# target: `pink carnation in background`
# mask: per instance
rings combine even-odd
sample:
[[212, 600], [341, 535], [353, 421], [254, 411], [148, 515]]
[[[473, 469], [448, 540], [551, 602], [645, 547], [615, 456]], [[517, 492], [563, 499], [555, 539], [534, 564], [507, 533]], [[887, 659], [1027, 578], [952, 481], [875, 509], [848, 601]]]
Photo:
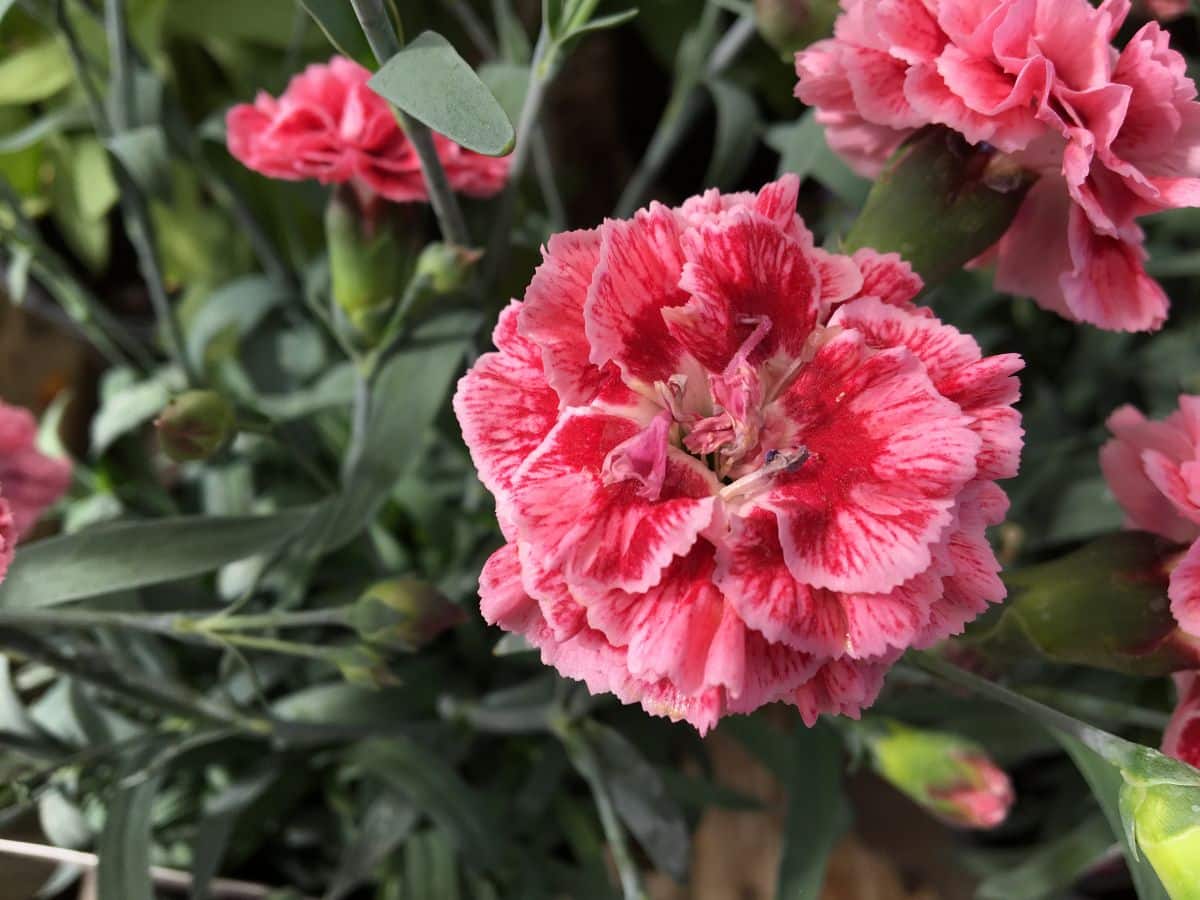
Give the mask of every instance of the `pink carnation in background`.
[[[72, 468], [69, 462], [44, 455], [36, 447], [37, 427], [35, 419], [29, 411], [21, 407], [11, 406], [0, 401], [0, 493], [6, 501], [17, 535], [23, 537], [28, 534], [44, 511], [62, 497], [70, 485]], [[0, 548], [10, 543], [3, 535], [5, 529], [0, 524]]]
[[898, 257], [865, 250], [847, 258], [820, 250], [796, 213], [798, 181], [789, 176], [755, 194], [705, 193], [674, 210], [654, 203], [631, 220], [553, 236], [524, 299], [506, 308], [493, 335], [498, 351], [484, 355], [461, 381], [453, 404], [482, 481], [493, 492], [507, 544], [491, 557], [481, 577], [482, 612], [488, 621], [525, 636], [560, 673], [706, 731], [722, 716], [781, 700], [797, 705], [808, 723], [822, 713], [855, 715], [873, 701], [891, 664], [906, 649], [944, 639], [1006, 594], [984, 529], [1004, 519], [1008, 500], [994, 481], [1015, 475], [1023, 438], [1017, 411], [1019, 356], [984, 357], [975, 341], [911, 303], [922, 283]]
[[1200, 108], [1182, 56], [1168, 47], [1168, 35], [1154, 22], [1143, 27], [1120, 53], [1110, 42], [1129, 12], [1129, 0], [1105, 0], [1097, 8], [1083, 0], [844, 0], [834, 36], [797, 54], [798, 98], [815, 108], [831, 146], [862, 174], [876, 175], [888, 157], [915, 129], [934, 124], [948, 126], [973, 143], [987, 143], [1041, 176], [995, 253], [998, 289], [1034, 297], [1039, 304], [1066, 317], [1114, 330], [1140, 331], [1160, 328], [1169, 310], [1166, 295], [1144, 269], [1143, 235], [1135, 219], [1163, 209], [1200, 205]]
[[1191, 7], [1192, 0], [1144, 0], [1144, 5], [1148, 13], [1163, 21], [1170, 21], [1181, 17], [1187, 13]]
[[[368, 196], [377, 195], [393, 202], [427, 202], [428, 194], [415, 151], [386, 101], [366, 86], [371, 73], [361, 65], [343, 57], [335, 57], [327, 64], [312, 65], [292, 79], [279, 99], [260, 92], [254, 103], [234, 106], [227, 115], [227, 137], [230, 153], [248, 167], [269, 177], [290, 180], [315, 179], [325, 184], [348, 183]], [[436, 148], [453, 190], [483, 198], [497, 193], [508, 179], [509, 159], [487, 157], [465, 149], [441, 135], [434, 134]]]
[[1187, 672], [1174, 675], [1178, 694], [1178, 703], [1169, 725], [1165, 732], [1162, 748], [1163, 752], [1200, 769], [1200, 672]]

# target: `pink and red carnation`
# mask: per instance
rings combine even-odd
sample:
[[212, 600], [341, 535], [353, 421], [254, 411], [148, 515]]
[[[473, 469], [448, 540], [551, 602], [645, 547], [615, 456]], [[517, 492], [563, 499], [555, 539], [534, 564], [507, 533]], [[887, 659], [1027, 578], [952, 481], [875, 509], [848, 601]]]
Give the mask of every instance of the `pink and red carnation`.
[[797, 54], [798, 97], [816, 108], [817, 120], [826, 126], [829, 143], [860, 173], [874, 176], [901, 142], [920, 127], [935, 124], [951, 128], [973, 143], [990, 145], [1041, 176], [996, 251], [998, 288], [1032, 296], [1044, 307], [1071, 319], [1115, 330], [1156, 330], [1166, 318], [1169, 303], [1160, 286], [1144, 272], [1143, 235], [1136, 218], [1161, 210], [1200, 204], [1200, 106], [1183, 57], [1168, 46], [1168, 35], [1154, 22], [1143, 27], [1120, 53], [1110, 42], [1129, 12], [1129, 0], [1105, 0], [1096, 8], [1085, 0], [844, 0], [834, 37]]
[[484, 355], [461, 382], [453, 403], [481, 479], [494, 495], [507, 544], [490, 558], [480, 579], [485, 619], [527, 638], [562, 674], [706, 731], [722, 716], [781, 700], [796, 705], [809, 723], [822, 713], [855, 715], [873, 702], [892, 663], [907, 647], [925, 647], [954, 633], [1006, 593], [984, 529], [1003, 520], [1008, 501], [995, 481], [1016, 474], [1021, 444], [1016, 355], [984, 357], [975, 341], [911, 303], [923, 284], [900, 258], [864, 250], [849, 258], [820, 250], [796, 213], [798, 181], [789, 176], [755, 194], [706, 193], [673, 210], [655, 203], [630, 219], [553, 237], [524, 299], [505, 309], [493, 336], [498, 351]]
[[[361, 65], [343, 57], [335, 57], [327, 64], [314, 64], [293, 78], [279, 99], [262, 92], [252, 104], [241, 104], [228, 111], [227, 137], [230, 153], [249, 168], [273, 178], [292, 180], [316, 179], [324, 184], [348, 184], [367, 196], [378, 196], [394, 202], [425, 202], [429, 199], [417, 154], [386, 101], [367, 86], [371, 73]], [[452, 189], [471, 196], [486, 197], [497, 193], [508, 179], [509, 159], [484, 156], [465, 149], [440, 134], [434, 134], [436, 148]]]
[[1185, 672], [1174, 675], [1178, 695], [1177, 706], [1164, 735], [1162, 747], [1163, 752], [1196, 768], [1200, 768], [1200, 672]]
[[[44, 455], [36, 448], [37, 424], [29, 410], [0, 402], [0, 487], [16, 536], [23, 537], [27, 535], [47, 508], [57, 502], [65, 493], [70, 485], [72, 468], [69, 462]], [[3, 548], [11, 543], [6, 536], [5, 526], [0, 521], [0, 558], [3, 558]]]

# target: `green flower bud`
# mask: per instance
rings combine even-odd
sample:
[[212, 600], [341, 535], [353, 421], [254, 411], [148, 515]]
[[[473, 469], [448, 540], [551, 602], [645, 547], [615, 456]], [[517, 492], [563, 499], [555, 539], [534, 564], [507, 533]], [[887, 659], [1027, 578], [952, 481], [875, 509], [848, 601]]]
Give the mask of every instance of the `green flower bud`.
[[399, 680], [391, 671], [383, 655], [367, 647], [359, 646], [347, 646], [331, 649], [326, 658], [337, 667], [346, 681], [354, 685], [376, 689], [399, 685]]
[[1200, 643], [1181, 632], [1171, 612], [1167, 595], [1167, 569], [1178, 549], [1149, 534], [1127, 532], [1106, 536], [1060, 559], [1005, 574], [1010, 599], [972, 624], [958, 644], [998, 660], [1029, 658], [1032, 654], [1060, 662], [1103, 668], [1138, 675], [1153, 676], [1200, 667]]
[[1012, 222], [1034, 178], [986, 145], [971, 145], [949, 129], [931, 126], [920, 131], [896, 152], [870, 192], [865, 207], [844, 241], [845, 253], [868, 247], [880, 252], [897, 251], [930, 286], [937, 285], [996, 243]]
[[996, 827], [1005, 819], [1014, 799], [1013, 789], [1007, 775], [993, 763], [984, 750], [975, 743], [950, 734], [911, 728], [898, 722], [886, 721], [877, 727], [873, 725], [864, 726], [875, 771], [890, 783], [941, 820], [956, 827], [983, 829]]
[[444, 243], [433, 243], [425, 247], [418, 259], [416, 267], [416, 277], [425, 279], [435, 294], [449, 294], [461, 289], [468, 281], [472, 270], [477, 262], [482, 258], [482, 251]]
[[210, 390], [193, 390], [178, 395], [163, 410], [155, 422], [161, 446], [166, 455], [177, 462], [199, 461], [209, 459], [226, 446], [236, 432], [236, 414], [234, 408], [222, 395]]
[[1200, 900], [1200, 785], [1167, 783], [1137, 784], [1127, 782], [1121, 789], [1121, 810], [1131, 820], [1137, 846], [1149, 861], [1172, 900]]
[[349, 623], [367, 643], [387, 648], [412, 652], [427, 644], [442, 632], [465, 621], [465, 614], [461, 607], [453, 603], [432, 585], [414, 578], [402, 577], [378, 582], [367, 589], [350, 610]]
[[833, 25], [839, 11], [836, 0], [755, 0], [756, 17], [759, 30], [764, 40], [786, 58], [790, 58], [798, 51], [819, 40], [830, 36], [833, 31]]
[[340, 187], [332, 194], [326, 210], [325, 221], [333, 299], [362, 338], [368, 341], [377, 337], [387, 315], [399, 297], [406, 266], [411, 264], [413, 236], [403, 221], [404, 213], [397, 207], [376, 199], [368, 209], [361, 206], [352, 190]]

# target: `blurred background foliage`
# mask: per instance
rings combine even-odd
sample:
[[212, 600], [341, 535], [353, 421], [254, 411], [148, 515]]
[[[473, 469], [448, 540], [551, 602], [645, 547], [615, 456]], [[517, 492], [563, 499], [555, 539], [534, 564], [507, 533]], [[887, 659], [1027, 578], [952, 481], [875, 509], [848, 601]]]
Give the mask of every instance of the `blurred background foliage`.
[[[820, 240], [833, 243], [848, 227], [870, 188], [830, 154], [816, 125], [793, 98], [791, 64], [755, 33], [752, 5], [740, 0], [639, 0], [636, 22], [579, 40], [548, 95], [545, 164], [519, 185], [509, 261], [486, 299], [455, 292], [429, 297], [387, 370], [356, 463], [342, 470], [350, 448], [355, 375], [329, 309], [323, 187], [266, 180], [239, 167], [224, 150], [224, 111], [332, 54], [324, 34], [294, 0], [127, 0], [130, 120], [116, 135], [96, 126], [96, 109], [112, 102], [112, 35], [95, 0], [0, 0], [0, 249], [8, 301], [97, 348], [44, 401], [44, 440], [77, 460], [76, 483], [58, 518], [66, 535], [123, 522], [91, 543], [32, 545], [0, 593], [0, 732], [3, 817], [16, 828], [35, 822], [49, 844], [100, 852], [99, 900], [149, 898], [148, 862], [193, 873], [192, 897], [208, 897], [217, 872], [324, 898], [609, 898], [642, 876], [659, 897], [780, 896], [815, 897], [830, 853], [857, 814], [860, 836], [907, 829], [926, 814], [842, 780], [847, 749], [852, 771], [871, 768], [870, 733], [848, 722], [807, 730], [781, 709], [723, 723], [713, 741], [562, 681], [522, 647], [486, 628], [476, 612], [476, 576], [500, 535], [448, 409], [449, 391], [507, 298], [522, 293], [547, 235], [658, 199], [675, 203], [705, 187], [756, 187], [782, 170], [806, 175], [801, 212]], [[1181, 391], [1200, 391], [1200, 213], [1187, 210], [1150, 222], [1152, 266], [1175, 300], [1167, 330], [1153, 337], [1110, 334], [1068, 324], [1022, 300], [995, 296], [986, 273], [963, 273], [935, 294], [938, 315], [976, 335], [987, 351], [1023, 353], [1027, 448], [1009, 522], [995, 536], [1009, 566], [1053, 558], [1121, 524], [1095, 462], [1107, 414], [1124, 401], [1163, 415]], [[924, 873], [949, 898], [1131, 897], [1131, 883], [1085, 780], [1051, 737], [1004, 707], [956, 695], [903, 665], [893, 675], [875, 714], [975, 739], [1015, 776], [1019, 801], [1008, 823], [983, 838], [939, 838], [932, 853], [971, 877]], [[471, 61], [514, 121], [526, 91], [540, 8], [513, 0], [399, 0], [406, 33], [439, 30]], [[1010, 684], [1109, 729], [1156, 746], [1170, 706], [1166, 682], [1029, 659], [1008, 674]], [[243, 429], [231, 446], [207, 463], [172, 463], [159, 452], [149, 425], [190, 376], [234, 403]], [[436, 637], [358, 628], [342, 614], [373, 584], [402, 575], [462, 610], [461, 623]], [[278, 616], [261, 629], [131, 627], [119, 616], [226, 615]], [[185, 364], [165, 363], [152, 292], [156, 278], [180, 314]], [[437, 232], [426, 208], [406, 207], [399, 253], [408, 263]], [[162, 273], [147, 272], [123, 197], [143, 200]], [[774, 849], [747, 874], [733, 833], [749, 827]], [[481, 242], [496, 211], [488, 201], [465, 201], [469, 229]], [[81, 870], [63, 865], [42, 892], [70, 891]], [[1173, 25], [1177, 45], [1200, 52], [1194, 19]], [[893, 873], [879, 878], [896, 897], [910, 896]], [[628, 3], [604, 2], [596, 15], [621, 12]]]

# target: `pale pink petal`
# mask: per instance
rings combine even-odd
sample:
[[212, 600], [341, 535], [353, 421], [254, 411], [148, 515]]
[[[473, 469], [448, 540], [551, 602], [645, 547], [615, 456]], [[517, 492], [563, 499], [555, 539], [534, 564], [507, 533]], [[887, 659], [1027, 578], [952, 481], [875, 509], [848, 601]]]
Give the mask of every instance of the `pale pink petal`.
[[913, 270], [910, 264], [902, 259], [898, 253], [882, 254], [870, 249], [862, 249], [853, 254], [853, 261], [859, 269], [863, 280], [857, 297], [875, 297], [891, 305], [909, 307], [924, 288], [924, 282]]
[[518, 334], [516, 327], [521, 305], [513, 301], [503, 312], [492, 338], [500, 351], [482, 355], [476, 364], [460, 381], [452, 404], [463, 431], [463, 435], [482, 482], [504, 506], [512, 490], [517, 469], [550, 432], [558, 416], [559, 403], [557, 395], [546, 384], [539, 347]]
[[1196, 541], [1188, 550], [1183, 558], [1170, 573], [1168, 589], [1168, 595], [1171, 602], [1171, 611], [1183, 631], [1193, 636], [1200, 637], [1200, 541]]
[[757, 503], [773, 510], [779, 518], [780, 536], [788, 566], [798, 580], [816, 587], [868, 593], [889, 591], [926, 569], [931, 561], [930, 547], [950, 521], [955, 494], [975, 475], [980, 442], [959, 407], [938, 394], [919, 360], [903, 347], [873, 353], [860, 333], [847, 330], [823, 346], [782, 399], [773, 445], [790, 451], [793, 443], [808, 450], [808, 460], [796, 470], [781, 472]]
[[899, 654], [895, 653], [877, 660], [859, 660], [845, 659], [829, 661], [789, 699], [799, 710], [806, 725], [813, 727], [820, 715], [842, 715], [858, 720], [862, 710], [873, 704], [883, 686], [887, 673]]

